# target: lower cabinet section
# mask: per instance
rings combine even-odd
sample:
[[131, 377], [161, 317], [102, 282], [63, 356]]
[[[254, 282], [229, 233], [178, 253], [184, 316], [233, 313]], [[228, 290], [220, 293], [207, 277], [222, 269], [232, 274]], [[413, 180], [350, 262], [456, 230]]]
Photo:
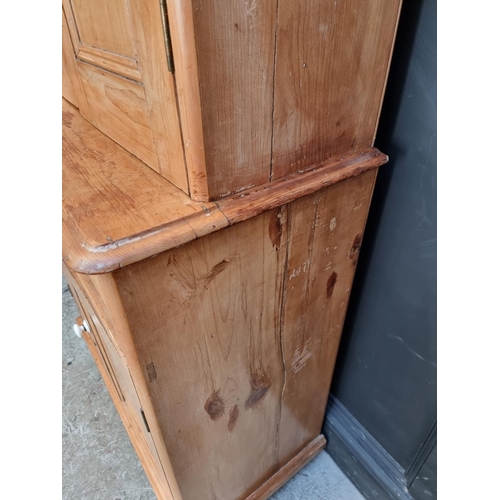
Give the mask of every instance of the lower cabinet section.
[[190, 500], [213, 499], [266, 499], [326, 445], [321, 429], [342, 328], [376, 174], [374, 169], [173, 249], [106, 274], [86, 275], [66, 272], [72, 290], [90, 329], [83, 333], [158, 497]]

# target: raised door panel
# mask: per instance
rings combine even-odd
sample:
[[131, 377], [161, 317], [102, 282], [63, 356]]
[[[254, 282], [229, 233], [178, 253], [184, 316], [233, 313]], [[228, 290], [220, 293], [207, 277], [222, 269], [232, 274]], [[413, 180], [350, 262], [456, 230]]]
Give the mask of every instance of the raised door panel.
[[144, 88], [125, 79], [85, 63], [78, 63], [81, 77], [87, 98], [93, 124], [118, 143], [123, 145], [127, 143], [127, 149], [144, 162], [157, 170], [158, 164]]
[[76, 23], [81, 42], [82, 44], [98, 48], [124, 56], [135, 59], [136, 55], [135, 43], [132, 34], [132, 26], [126, 0], [71, 0]]
[[88, 104], [88, 111], [81, 114], [99, 129], [185, 192], [189, 192], [176, 100], [175, 83], [168, 67], [160, 2], [153, 0], [63, 0], [63, 6], [78, 68]]

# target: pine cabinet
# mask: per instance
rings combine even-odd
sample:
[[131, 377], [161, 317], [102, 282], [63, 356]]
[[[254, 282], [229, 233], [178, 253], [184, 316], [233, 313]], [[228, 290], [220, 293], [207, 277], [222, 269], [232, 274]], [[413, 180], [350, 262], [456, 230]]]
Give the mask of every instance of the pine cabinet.
[[158, 498], [165, 499], [266, 499], [326, 445], [321, 427], [348, 301], [378, 168], [388, 159], [373, 146], [399, 13], [400, 0], [347, 1], [265, 0], [204, 1], [156, 0], [63, 0], [63, 268], [81, 312], [82, 334], [99, 368]]

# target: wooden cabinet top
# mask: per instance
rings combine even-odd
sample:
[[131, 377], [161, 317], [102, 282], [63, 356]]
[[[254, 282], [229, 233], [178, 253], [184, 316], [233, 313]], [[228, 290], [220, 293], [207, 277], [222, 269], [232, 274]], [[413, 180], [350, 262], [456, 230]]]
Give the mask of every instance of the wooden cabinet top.
[[87, 274], [105, 273], [141, 260], [249, 218], [335, 183], [381, 165], [387, 161], [387, 156], [372, 148], [332, 161], [326, 161], [307, 171], [286, 176], [280, 179], [215, 202], [195, 202], [181, 190], [174, 186], [85, 120], [74, 106], [63, 99], [63, 258], [69, 268], [76, 272]]

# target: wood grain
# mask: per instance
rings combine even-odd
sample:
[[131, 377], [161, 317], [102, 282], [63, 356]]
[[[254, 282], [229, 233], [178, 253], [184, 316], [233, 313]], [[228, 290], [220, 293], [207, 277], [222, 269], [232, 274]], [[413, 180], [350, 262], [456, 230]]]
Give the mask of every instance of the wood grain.
[[277, 471], [276, 430], [279, 424], [283, 380], [279, 317], [285, 250], [280, 241], [286, 241], [286, 211], [271, 211], [245, 222], [116, 272], [115, 278], [134, 339], [135, 347], [145, 375], [154, 365], [154, 376], [149, 376], [149, 391], [184, 500], [204, 498], [244, 498], [266, 479]]
[[125, 359], [109, 336], [114, 326], [113, 322], [108, 323], [108, 330], [104, 327], [90, 302], [100, 301], [95, 288], [91, 285], [92, 293], [87, 295], [92, 278], [85, 278], [86, 284], [86, 294], [81, 287], [81, 281], [70, 273], [68, 269], [63, 267], [63, 272], [80, 311], [90, 327], [90, 331], [83, 334], [94, 358], [109, 391], [115, 405], [141, 460], [145, 459], [142, 463], [159, 499], [160, 498], [172, 498], [170, 488], [158, 456], [155, 445], [141, 415], [141, 405]]
[[62, 15], [62, 95], [75, 106], [80, 109], [81, 116], [89, 116], [90, 112], [88, 108], [88, 104], [76, 63], [75, 56], [75, 52], [69, 31], [68, 24], [64, 9], [63, 8]]
[[187, 164], [190, 180], [200, 179], [202, 199], [218, 199], [310, 167], [320, 162], [360, 151], [372, 147], [386, 82], [401, 0], [376, 0], [367, 4], [359, 0], [320, 1], [313, 6], [307, 1], [252, 0], [222, 4], [212, 1], [177, 2], [169, 1], [181, 116], [185, 137]]
[[142, 82], [142, 77], [138, 68], [138, 64], [137, 60], [119, 55], [97, 48], [80, 44], [78, 47], [78, 59], [88, 63], [94, 66], [96, 66], [138, 82]]
[[132, 58], [136, 58], [136, 51], [132, 33], [130, 16], [126, 0], [107, 0], [104, 2], [100, 0], [70, 0], [77, 27], [80, 42], [86, 45], [100, 48], [104, 50]]
[[269, 498], [295, 474], [317, 455], [326, 445], [326, 438], [322, 435], [320, 435], [310, 443], [268, 480], [249, 496], [244, 500], [265, 500]]
[[202, 204], [194, 202], [186, 195], [150, 169], [81, 117], [76, 109], [67, 102], [63, 103], [63, 259], [74, 271], [92, 273], [105, 272], [132, 262], [139, 253], [144, 258], [189, 241], [227, 225], [227, 220], [214, 203]]
[[273, 95], [274, 49], [277, 0], [252, 0], [236, 2], [220, 2], [213, 0], [193, 0], [194, 28], [198, 66], [199, 87], [208, 183], [210, 198], [216, 199], [223, 195], [248, 188], [268, 181], [270, 173]]
[[373, 145], [395, 35], [401, 0], [376, 0], [369, 2], [358, 0], [320, 0], [313, 5], [307, 0], [296, 0], [289, 2], [279, 1], [274, 99], [272, 179], [276, 179], [329, 158], [363, 150]]
[[286, 377], [283, 394], [281, 422], [279, 430], [279, 463], [282, 467], [306, 444], [320, 432], [345, 315], [377, 171], [372, 170], [295, 201], [289, 207], [289, 225], [288, 257], [283, 302], [282, 331]]
[[165, 494], [172, 496], [174, 500], [182, 500], [176, 477], [173, 472], [170, 457], [165, 445], [158, 423], [158, 416], [152, 404], [149, 388], [146, 382], [144, 370], [139, 361], [137, 352], [134, 346], [132, 333], [114, 278], [111, 274], [103, 274], [86, 278], [91, 282], [96, 295], [100, 298], [105, 309], [103, 317], [106, 321], [106, 331], [111, 333], [110, 338], [117, 347], [117, 351], [123, 355], [135, 387], [140, 405], [147, 419], [151, 439], [158, 456], [166, 483]]
[[78, 107], [79, 98], [77, 89], [75, 87], [75, 76], [79, 77], [74, 60], [74, 53], [68, 29], [66, 18], [63, 10], [62, 15], [62, 69], [63, 67], [62, 76], [62, 94], [64, 98], [71, 102], [74, 106]]
[[82, 62], [78, 62], [78, 66], [89, 105], [92, 117], [92, 123], [115, 141], [120, 144], [152, 168], [158, 171], [158, 165], [145, 94], [143, 87], [118, 76]]
[[63, 259], [73, 271], [91, 274], [108, 272], [152, 256], [287, 203], [299, 197], [381, 165], [387, 161], [387, 156], [372, 148], [355, 156], [324, 164], [313, 171], [292, 175], [287, 178], [215, 203], [197, 203], [155, 173], [82, 118], [76, 109], [68, 103], [63, 102]]
[[358, 176], [367, 171], [378, 167], [388, 162], [388, 157], [375, 148], [370, 148], [357, 154], [350, 155], [344, 158], [325, 161], [319, 164], [316, 168], [302, 173], [292, 174], [280, 179], [216, 202], [217, 205], [228, 220], [230, 224], [240, 222], [270, 209], [283, 205], [354, 176]]
[[[79, 64], [91, 107], [85, 117], [101, 130], [185, 192], [189, 192], [173, 75], [168, 71], [159, 1], [152, 0], [117, 0], [96, 4], [94, 0], [87, 2], [76, 0], [70, 6], [70, 0], [63, 0], [66, 9], [75, 13], [75, 18], [71, 17], [72, 37], [78, 59], [91, 65]], [[120, 51], [118, 46], [122, 47], [124, 40], [129, 40], [134, 50]], [[105, 36], [101, 36], [104, 32], [118, 44], [114, 49], [110, 47]], [[90, 37], [81, 39], [83, 33], [87, 33]], [[92, 24], [97, 16], [100, 22]]]
[[190, 195], [195, 201], [205, 202], [209, 200], [208, 184], [206, 167], [204, 137], [201, 116], [201, 104], [199, 87], [198, 64], [195, 43], [193, 21], [193, 6], [191, 1], [181, 2], [174, 0], [167, 0], [168, 12], [173, 54], [175, 62], [175, 77], [180, 119], [182, 126], [182, 130]]
[[109, 375], [89, 334], [85, 331], [82, 336], [100, 372], [104, 382], [135, 450], [158, 500], [173, 500], [173, 497], [166, 486], [164, 478], [158, 472], [155, 461], [147, 444], [135, 421], [130, 419], [126, 411], [121, 402]]
[[[160, 4], [159, 0], [129, 0], [130, 10], [138, 58], [149, 116], [149, 125], [151, 129], [154, 142], [159, 173], [183, 191], [189, 193], [188, 182], [176, 98], [174, 77], [168, 70], [164, 37], [161, 16]], [[146, 163], [154, 168], [154, 164]]]

